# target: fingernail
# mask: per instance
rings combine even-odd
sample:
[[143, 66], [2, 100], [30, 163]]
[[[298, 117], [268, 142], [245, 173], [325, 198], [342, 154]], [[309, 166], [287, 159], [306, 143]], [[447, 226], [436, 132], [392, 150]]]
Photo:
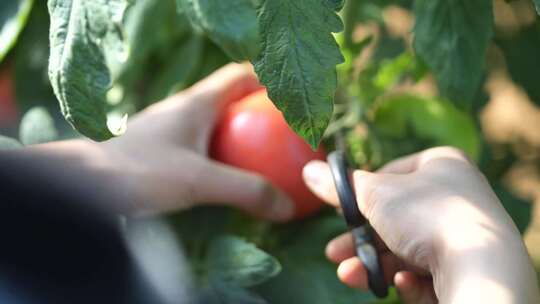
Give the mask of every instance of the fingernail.
[[311, 162], [306, 165], [303, 170], [303, 175], [305, 182], [312, 186], [317, 186], [321, 184], [321, 176], [323, 171], [322, 167], [322, 163], [316, 162]]
[[294, 205], [290, 198], [289, 198], [284, 194], [279, 191], [277, 191], [274, 197], [274, 200], [272, 206], [272, 212], [276, 220], [287, 220], [291, 218], [294, 214]]

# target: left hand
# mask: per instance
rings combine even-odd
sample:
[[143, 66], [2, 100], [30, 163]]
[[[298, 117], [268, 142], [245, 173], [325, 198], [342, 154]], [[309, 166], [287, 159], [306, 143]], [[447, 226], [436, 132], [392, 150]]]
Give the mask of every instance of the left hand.
[[222, 164], [208, 158], [209, 144], [215, 124], [222, 110], [231, 103], [261, 88], [251, 68], [247, 65], [231, 64], [219, 70], [204, 80], [184, 91], [152, 106], [136, 115], [128, 124], [127, 132], [123, 135], [103, 143], [97, 143], [79, 140], [35, 146], [35, 150], [49, 150], [49, 154], [66, 164], [70, 156], [82, 154], [92, 171], [108, 184], [114, 186], [113, 191], [124, 197], [116, 205], [110, 207], [131, 215], [146, 215], [186, 209], [202, 204], [219, 204], [232, 206], [258, 217], [276, 221], [287, 221], [293, 214], [293, 204], [287, 196], [259, 175]]

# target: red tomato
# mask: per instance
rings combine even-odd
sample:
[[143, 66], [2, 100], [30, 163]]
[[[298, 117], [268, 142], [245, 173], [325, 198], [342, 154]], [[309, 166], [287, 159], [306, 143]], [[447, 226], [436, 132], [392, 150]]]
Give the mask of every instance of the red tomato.
[[299, 219], [316, 213], [322, 206], [323, 202], [314, 196], [305, 185], [302, 178], [302, 171], [305, 164], [312, 160], [325, 160], [326, 155], [322, 148], [315, 152], [297, 135], [290, 129], [281, 113], [268, 98], [265, 89], [248, 96], [241, 100], [230, 105], [226, 110], [214, 133], [210, 154], [214, 159], [233, 166], [259, 173], [276, 186], [285, 192], [295, 202], [295, 218]]
[[4, 69], [0, 70], [0, 127], [5, 127], [16, 123], [17, 117], [17, 109], [15, 103], [14, 92], [14, 88], [12, 80], [12, 76], [9, 67]]

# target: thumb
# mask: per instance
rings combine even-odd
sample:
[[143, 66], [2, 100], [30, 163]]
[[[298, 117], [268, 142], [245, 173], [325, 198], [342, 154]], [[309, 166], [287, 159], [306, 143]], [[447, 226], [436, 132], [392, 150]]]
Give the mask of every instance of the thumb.
[[[340, 204], [333, 178], [328, 164], [321, 161], [312, 161], [305, 166], [303, 172], [304, 181], [313, 193], [324, 201], [334, 206], [339, 208]], [[372, 208], [379, 199], [376, 195], [379, 184], [384, 183], [387, 176], [383, 174], [372, 173], [365, 171], [355, 170], [352, 177], [358, 205], [360, 210], [369, 221]]]
[[214, 108], [219, 111], [222, 108], [233, 102], [237, 101], [250, 94], [263, 88], [259, 82], [251, 64], [247, 63], [241, 64], [232, 63], [225, 66], [218, 70], [189, 89], [187, 93], [193, 99], [199, 100], [195, 106], [208, 107]]
[[382, 198], [383, 191], [380, 190], [387, 184], [387, 179], [391, 177], [384, 174], [376, 173], [360, 170], [353, 171], [353, 184], [355, 189], [358, 207], [363, 215], [369, 220], [373, 220], [373, 211], [376, 205], [382, 203]]
[[252, 67], [248, 64], [228, 64], [189, 88], [172, 96], [161, 102], [154, 104], [151, 109], [171, 114], [176, 119], [183, 116], [190, 117], [192, 121], [202, 122], [197, 127], [207, 128], [212, 127], [213, 123], [219, 116], [223, 109], [230, 103], [237, 101], [250, 94], [263, 88], [259, 83]]
[[261, 176], [251, 172], [239, 169], [216, 162], [208, 162], [204, 163], [201, 172], [201, 177], [196, 180], [205, 181], [193, 186], [193, 198], [194, 203], [217, 205], [226, 205], [240, 209], [254, 216], [274, 221], [285, 221], [291, 219], [294, 213], [294, 206], [291, 200], [281, 191], [275, 187]]

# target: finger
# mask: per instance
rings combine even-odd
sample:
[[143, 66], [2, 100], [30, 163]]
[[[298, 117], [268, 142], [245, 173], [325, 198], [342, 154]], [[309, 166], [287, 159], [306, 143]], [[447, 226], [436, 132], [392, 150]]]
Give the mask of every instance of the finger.
[[312, 161], [305, 166], [303, 170], [303, 177], [306, 184], [311, 191], [317, 196], [324, 201], [336, 207], [340, 207], [340, 205], [334, 182], [331, 173], [330, 169], [327, 163], [320, 161]]
[[199, 82], [186, 92], [192, 100], [197, 100], [198, 105], [208, 105], [217, 106], [218, 108], [223, 107], [232, 102], [239, 100], [248, 95], [262, 88], [259, 82], [251, 64], [237, 64], [233, 63], [225, 66]]
[[[386, 180], [392, 180], [393, 176], [375, 173], [371, 173], [366, 171], [357, 170], [353, 172], [353, 183], [356, 193], [357, 202], [360, 210], [368, 220], [372, 219], [371, 211], [376, 203], [380, 202], [381, 198], [378, 195], [381, 189], [388, 184]], [[328, 203], [336, 207], [340, 207], [339, 200], [331, 173], [329, 165], [321, 161], [311, 161], [303, 168], [303, 178], [309, 189], [317, 196]]]
[[403, 302], [407, 304], [412, 303], [419, 303], [421, 296], [421, 287], [419, 281], [413, 273], [404, 271], [402, 272], [397, 272], [394, 278], [394, 283], [399, 292], [401, 298]]
[[[347, 259], [352, 257], [356, 255], [356, 251], [354, 242], [352, 234], [348, 232], [341, 235], [337, 237], [332, 240], [327, 244], [325, 253], [328, 259], [335, 263], [340, 263]], [[374, 239], [375, 246], [379, 254], [388, 251], [387, 247], [381, 239], [375, 234]]]
[[[394, 189], [396, 185], [394, 179], [398, 176], [375, 173], [359, 170], [353, 171], [353, 185], [355, 189], [357, 202], [360, 211], [370, 222], [373, 218], [372, 210], [376, 204], [385, 203], [383, 195], [385, 191]], [[303, 172], [303, 177], [308, 187], [314, 194], [323, 200], [336, 207], [340, 207], [339, 200], [329, 166], [325, 163], [321, 161], [312, 161], [305, 166]], [[389, 187], [393, 189], [385, 189]]]
[[470, 163], [470, 161], [466, 154], [460, 150], [452, 147], [436, 147], [395, 160], [387, 164], [377, 171], [378, 173], [405, 174], [412, 173], [431, 161], [439, 159], [451, 159]]
[[401, 300], [406, 304], [433, 304], [437, 303], [436, 297], [435, 297], [432, 284], [431, 279], [422, 278], [417, 275], [413, 272], [407, 271], [401, 271], [397, 272], [394, 278], [394, 283], [400, 295]]
[[418, 162], [418, 168], [422, 168], [424, 166], [428, 163], [436, 160], [449, 159], [466, 163], [470, 164], [471, 162], [467, 155], [462, 151], [456, 148], [452, 147], [444, 146], [446, 147], [438, 147], [434, 148], [421, 152]]
[[391, 181], [394, 176], [377, 173], [373, 173], [361, 170], [357, 170], [353, 172], [353, 182], [355, 189], [358, 206], [363, 215], [370, 221], [373, 220], [374, 215], [372, 211], [373, 211], [376, 205], [385, 203], [384, 198], [384, 192], [393, 191], [393, 189], [384, 189], [388, 186], [394, 187]]
[[[327, 163], [320, 161], [311, 161], [303, 168], [303, 178], [308, 187], [313, 193], [324, 201], [336, 207], [340, 207], [339, 199], [331, 173], [329, 165]], [[382, 183], [384, 176], [379, 176], [378, 174], [370, 173], [366, 171], [356, 170], [353, 174], [353, 183], [356, 191], [356, 195], [360, 210], [369, 219], [368, 214], [365, 213], [366, 208], [362, 208], [362, 206], [370, 206], [375, 198], [371, 195], [377, 183]]]
[[144, 115], [138, 114], [137, 117], [145, 117], [144, 124], [148, 124], [148, 121], [154, 121], [159, 120], [162, 127], [167, 129], [174, 130], [173, 134], [182, 133], [173, 138], [175, 143], [180, 138], [184, 138], [190, 146], [193, 141], [197, 142], [196, 146], [199, 151], [204, 151], [210, 135], [225, 106], [230, 103], [238, 100], [262, 88], [258, 82], [257, 78], [249, 64], [228, 64], [192, 87], [168, 98], [164, 101], [153, 104], [144, 111]]
[[335, 263], [340, 263], [356, 255], [354, 247], [353, 238], [351, 233], [345, 233], [335, 238], [328, 243], [325, 250], [326, 255], [329, 260]]
[[285, 221], [290, 219], [294, 213], [294, 206], [291, 200], [281, 191], [273, 186], [260, 175], [215, 162], [208, 162], [201, 171], [198, 178], [194, 179], [197, 184], [193, 186], [193, 199], [196, 203], [217, 204], [227, 205], [238, 208], [252, 215], [257, 217], [275, 221]]
[[[337, 273], [340, 280], [350, 287], [367, 290], [369, 288], [368, 283], [368, 276], [367, 271], [360, 259], [356, 257], [352, 257], [342, 262], [338, 267]], [[396, 272], [400, 271], [400, 263], [395, 256], [388, 254], [379, 255], [380, 262], [383, 268], [383, 272], [386, 282], [391, 282]]]
[[213, 126], [212, 122], [216, 120], [219, 116], [220, 111], [228, 104], [238, 100], [262, 88], [258, 81], [250, 64], [229, 64], [213, 73], [190, 88], [170, 97], [163, 101], [154, 104], [144, 111], [148, 113], [156, 113], [160, 114], [163, 120], [163, 112], [172, 119], [177, 121], [179, 116], [186, 116], [196, 121], [203, 121], [205, 126]]
[[377, 171], [378, 173], [399, 174], [406, 174], [414, 172], [418, 166], [418, 162], [420, 158], [420, 153], [414, 153], [416, 154], [409, 155], [390, 162], [378, 170]]
[[337, 273], [339, 278], [342, 282], [350, 287], [362, 289], [366, 290], [369, 288], [368, 285], [367, 272], [360, 260], [356, 257], [352, 257], [342, 262], [338, 267]]

